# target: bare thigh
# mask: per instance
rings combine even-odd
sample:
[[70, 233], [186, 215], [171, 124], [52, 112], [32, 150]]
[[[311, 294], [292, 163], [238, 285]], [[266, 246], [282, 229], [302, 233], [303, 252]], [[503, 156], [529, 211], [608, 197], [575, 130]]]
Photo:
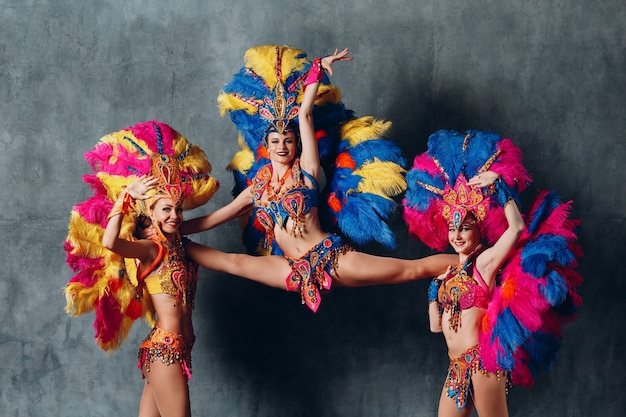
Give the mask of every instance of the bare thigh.
[[147, 388], [152, 392], [158, 412], [161, 417], [191, 417], [189, 394], [187, 379], [183, 374], [181, 366], [177, 364], [166, 365], [158, 360], [150, 364], [150, 372], [147, 372], [144, 367], [143, 371], [147, 381]]
[[439, 254], [417, 259], [405, 259], [372, 255], [356, 251], [351, 251], [339, 256], [337, 270], [334, 278], [335, 284], [351, 287], [386, 284], [396, 284], [435, 276], [444, 272], [448, 266], [457, 263], [458, 255]]
[[477, 412], [480, 417], [508, 417], [508, 412], [506, 394], [506, 377], [502, 375], [499, 379], [495, 373], [484, 373], [479, 372], [472, 375], [472, 396]]
[[144, 386], [139, 409], [139, 417], [160, 417], [160, 414], [158, 410], [152, 389], [147, 380], [146, 379]]
[[191, 242], [187, 242], [186, 247], [187, 254], [197, 263], [205, 268], [234, 275], [264, 284], [275, 288], [286, 289], [286, 283], [285, 281], [291, 270], [289, 263], [284, 257], [275, 255], [267, 256], [255, 256], [238, 253], [228, 253], [217, 250], [213, 248]]

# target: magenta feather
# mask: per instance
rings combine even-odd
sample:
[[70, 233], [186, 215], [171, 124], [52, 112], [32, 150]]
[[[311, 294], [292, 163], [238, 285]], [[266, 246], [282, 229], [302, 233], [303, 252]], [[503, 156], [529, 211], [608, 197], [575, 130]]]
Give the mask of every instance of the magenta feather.
[[505, 138], [498, 142], [497, 147], [501, 154], [492, 165], [490, 169], [500, 175], [505, 181], [509, 187], [514, 188], [519, 192], [523, 192], [532, 180], [530, 175], [522, 164], [522, 156], [521, 151], [518, 147], [514, 145], [510, 139]]

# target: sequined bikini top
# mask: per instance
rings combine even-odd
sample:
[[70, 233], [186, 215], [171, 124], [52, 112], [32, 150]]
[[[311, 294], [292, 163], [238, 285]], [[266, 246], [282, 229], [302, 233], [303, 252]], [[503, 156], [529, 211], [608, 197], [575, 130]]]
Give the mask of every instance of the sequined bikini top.
[[177, 302], [181, 302], [183, 306], [191, 306], [193, 309], [197, 280], [197, 265], [193, 262], [187, 259], [182, 240], [178, 239], [174, 244], [168, 242], [164, 244], [155, 241], [158, 246], [159, 251], [157, 256], [151, 265], [144, 271], [138, 268], [139, 279], [143, 280], [150, 295], [163, 293], [175, 296]]
[[[295, 160], [292, 167], [281, 180], [280, 185], [290, 174], [293, 178], [293, 184], [287, 188], [276, 193], [269, 184], [272, 176], [272, 169], [271, 164], [266, 165], [259, 170], [253, 180], [252, 192], [256, 218], [266, 231], [265, 248], [270, 247], [274, 236], [273, 231], [276, 224], [284, 228], [289, 218], [293, 219], [292, 235], [300, 236], [303, 231], [304, 215], [318, 205], [318, 182], [308, 173], [300, 169], [299, 160]], [[303, 176], [311, 180], [315, 188], [311, 189], [305, 186]], [[267, 200], [260, 200], [264, 193], [268, 196]]]
[[456, 273], [446, 278], [439, 288], [438, 293], [438, 300], [441, 311], [450, 312], [449, 323], [450, 329], [456, 331], [461, 324], [461, 312], [472, 307], [477, 307], [486, 309], [491, 298], [491, 291], [475, 267], [471, 267], [471, 274], [468, 274], [469, 265], [460, 268]]

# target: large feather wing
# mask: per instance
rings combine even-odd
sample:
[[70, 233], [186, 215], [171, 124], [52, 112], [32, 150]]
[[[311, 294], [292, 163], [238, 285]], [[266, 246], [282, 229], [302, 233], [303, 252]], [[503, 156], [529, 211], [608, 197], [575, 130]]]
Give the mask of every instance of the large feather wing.
[[514, 252], [503, 269], [500, 284], [494, 291], [494, 295], [483, 318], [480, 335], [481, 352], [484, 366], [487, 370], [494, 371], [500, 369], [511, 372], [513, 384], [528, 386], [533, 385], [533, 373], [541, 369], [548, 369], [555, 360], [561, 342], [563, 325], [575, 319], [582, 302], [577, 290], [583, 279], [575, 270], [578, 260], [582, 256], [575, 230], [579, 222], [568, 218], [571, 202], [561, 203], [559, 197], [553, 192], [540, 192], [527, 217], [527, 227]]

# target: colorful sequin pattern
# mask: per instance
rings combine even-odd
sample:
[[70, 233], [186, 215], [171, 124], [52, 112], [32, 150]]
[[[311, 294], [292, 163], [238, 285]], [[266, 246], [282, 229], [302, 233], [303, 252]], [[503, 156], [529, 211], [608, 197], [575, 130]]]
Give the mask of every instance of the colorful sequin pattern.
[[[294, 236], [301, 236], [304, 230], [304, 216], [311, 208], [317, 204], [317, 190], [308, 188], [304, 185], [298, 159], [291, 168], [291, 175], [293, 179], [293, 183], [285, 189], [275, 192], [269, 184], [272, 176], [271, 165], [267, 165], [260, 169], [253, 181], [252, 193], [255, 206], [255, 214], [259, 222], [266, 231], [265, 247], [270, 248], [274, 235], [273, 230], [276, 224], [283, 228], [291, 217], [293, 224], [290, 233]], [[260, 199], [264, 194], [268, 200]]]
[[449, 275], [440, 286], [438, 292], [438, 300], [441, 312], [445, 311], [450, 314], [448, 321], [450, 329], [456, 332], [461, 325], [462, 311], [472, 307], [487, 308], [491, 295], [488, 289], [484, 289], [468, 271], [473, 271], [473, 260], [484, 250], [480, 244], [470, 255], [464, 264], [455, 268], [458, 272]]
[[451, 313], [448, 322], [451, 330], [457, 331], [461, 324], [461, 316], [462, 310], [470, 308], [474, 305], [476, 287], [477, 285], [473, 278], [468, 275], [463, 269], [451, 278], [443, 282], [439, 289], [438, 300], [444, 311]]
[[485, 373], [482, 367], [480, 356], [480, 346], [476, 345], [468, 350], [457, 358], [450, 358], [450, 363], [446, 380], [444, 386], [447, 396], [455, 401], [458, 409], [462, 409], [466, 406], [470, 387], [471, 375], [479, 371]]
[[178, 238], [174, 244], [168, 242], [168, 249], [167, 258], [165, 262], [158, 272], [158, 276], [161, 288], [164, 293], [175, 296], [177, 300], [181, 302], [184, 307], [194, 307], [194, 301], [197, 283], [197, 265], [187, 260], [183, 242]]
[[[456, 358], [450, 358], [450, 363], [446, 380], [444, 384], [444, 388], [446, 395], [454, 401], [459, 411], [466, 406], [469, 396], [471, 388], [471, 379], [472, 375], [478, 372], [484, 375], [490, 373], [485, 370], [482, 363], [480, 345], [475, 345], [469, 349], [460, 356]], [[505, 390], [508, 395], [509, 386], [511, 386], [510, 375], [504, 371], [498, 370], [492, 374], [498, 379], [506, 378]]]
[[354, 250], [348, 245], [342, 244], [341, 238], [335, 235], [330, 235], [306, 253], [302, 258], [294, 258], [286, 257], [292, 267], [292, 272], [286, 281], [287, 291], [300, 291], [302, 303], [307, 305], [314, 313], [318, 308], [321, 301], [321, 291], [326, 290], [330, 290], [332, 282], [332, 277], [336, 272], [338, 255], [343, 254], [349, 251]]
[[146, 372], [150, 372], [150, 368], [151, 364], [158, 360], [168, 366], [176, 363], [181, 366], [183, 374], [189, 379], [191, 379], [191, 350], [194, 342], [186, 343], [181, 335], [155, 327], [144, 340], [140, 346], [138, 354], [138, 368], [145, 367]]

